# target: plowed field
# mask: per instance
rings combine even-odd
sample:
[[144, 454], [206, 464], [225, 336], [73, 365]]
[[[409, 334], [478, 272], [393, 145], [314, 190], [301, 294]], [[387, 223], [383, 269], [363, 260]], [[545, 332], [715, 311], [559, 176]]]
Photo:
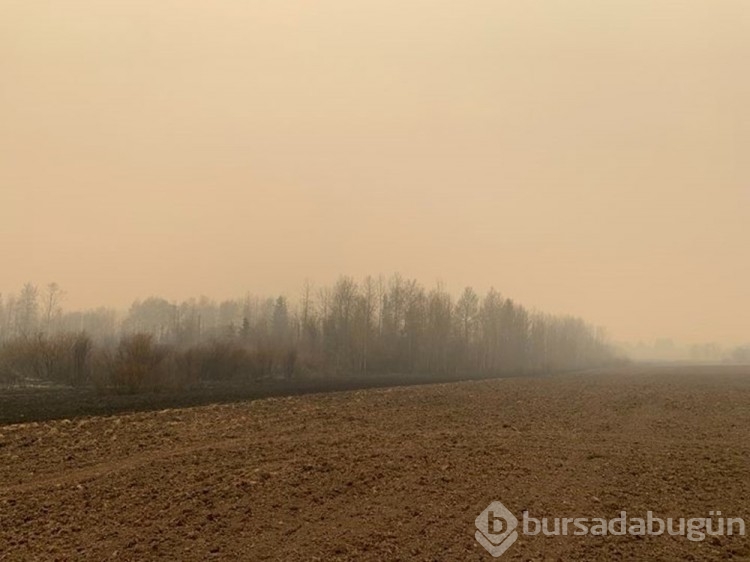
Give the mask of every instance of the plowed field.
[[[333, 393], [142, 413], [0, 426], [0, 560], [23, 560], [489, 560], [493, 558], [475, 541], [475, 519], [492, 500], [500, 500], [520, 518], [524, 510], [535, 517], [615, 517], [624, 509], [630, 516], [707, 517], [710, 510], [750, 520], [750, 369], [729, 367], [635, 367], [626, 369], [528, 379], [516, 378]], [[682, 536], [521, 536], [500, 560], [749, 560], [750, 542], [747, 536], [721, 536], [693, 542]]]

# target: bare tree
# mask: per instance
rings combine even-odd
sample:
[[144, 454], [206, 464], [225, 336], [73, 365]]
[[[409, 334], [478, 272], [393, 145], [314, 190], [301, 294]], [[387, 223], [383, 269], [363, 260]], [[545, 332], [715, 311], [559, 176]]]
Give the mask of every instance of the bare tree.
[[465, 345], [469, 346], [478, 315], [479, 309], [479, 299], [475, 291], [470, 287], [466, 287], [460, 297], [456, 304], [456, 311], [458, 324], [461, 331], [462, 339]]
[[359, 321], [361, 333], [361, 355], [360, 368], [365, 374], [368, 370], [368, 363], [374, 317], [376, 309], [377, 288], [375, 282], [371, 276], [367, 276], [362, 284], [360, 299]]
[[29, 336], [36, 330], [38, 322], [39, 304], [38, 300], [39, 292], [37, 287], [31, 283], [26, 283], [22, 289], [17, 303], [16, 326], [17, 333], [23, 336]]
[[56, 282], [48, 284], [45, 291], [43, 304], [44, 310], [44, 317], [45, 331], [49, 334], [51, 330], [53, 318], [58, 318], [61, 314], [62, 310], [60, 305], [64, 298], [65, 294]]

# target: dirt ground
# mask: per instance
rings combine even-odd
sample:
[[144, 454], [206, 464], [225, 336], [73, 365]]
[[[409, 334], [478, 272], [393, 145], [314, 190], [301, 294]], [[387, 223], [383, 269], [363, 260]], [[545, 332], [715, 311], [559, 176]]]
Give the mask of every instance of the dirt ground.
[[[113, 416], [0, 426], [0, 560], [470, 560], [493, 559], [475, 540], [475, 519], [492, 500], [500, 500], [520, 518], [523, 509], [534, 517], [616, 517], [623, 509], [631, 516], [708, 517], [709, 510], [750, 520], [750, 367], [634, 367], [626, 369], [529, 379], [519, 378], [344, 392]], [[750, 541], [747, 536], [713, 537], [695, 543], [682, 536], [521, 536], [499, 560], [750, 560]]]

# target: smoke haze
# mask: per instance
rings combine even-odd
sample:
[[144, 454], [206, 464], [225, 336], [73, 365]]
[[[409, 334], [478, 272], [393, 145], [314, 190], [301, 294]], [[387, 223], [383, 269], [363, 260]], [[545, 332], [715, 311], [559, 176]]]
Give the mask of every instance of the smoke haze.
[[0, 293], [15, 292], [25, 282], [58, 282], [67, 292], [66, 309], [106, 305], [126, 309], [134, 299], [156, 294], [177, 301], [202, 293], [221, 299], [246, 293], [299, 296], [303, 278], [331, 284], [341, 272], [359, 278], [370, 272], [400, 272], [430, 285], [440, 278], [455, 295], [467, 284], [484, 293], [491, 286], [529, 306], [553, 313], [578, 314], [622, 341], [668, 336], [686, 342], [740, 343], [748, 340], [750, 269], [746, 248], [750, 235], [750, 166], [743, 150], [750, 146], [749, 5], [741, 0], [720, 2], [476, 1], [286, 1], [34, 2], [10, 0], [3, 4], [0, 26], [0, 253], [3, 259]]

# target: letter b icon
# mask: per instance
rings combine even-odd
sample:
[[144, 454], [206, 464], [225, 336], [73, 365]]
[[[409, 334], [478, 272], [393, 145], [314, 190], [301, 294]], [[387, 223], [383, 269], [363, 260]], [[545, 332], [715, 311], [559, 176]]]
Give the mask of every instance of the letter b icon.
[[518, 536], [516, 529], [518, 525], [518, 519], [499, 501], [493, 501], [475, 520], [476, 529], [475, 538], [493, 557], [499, 557], [517, 540]]

